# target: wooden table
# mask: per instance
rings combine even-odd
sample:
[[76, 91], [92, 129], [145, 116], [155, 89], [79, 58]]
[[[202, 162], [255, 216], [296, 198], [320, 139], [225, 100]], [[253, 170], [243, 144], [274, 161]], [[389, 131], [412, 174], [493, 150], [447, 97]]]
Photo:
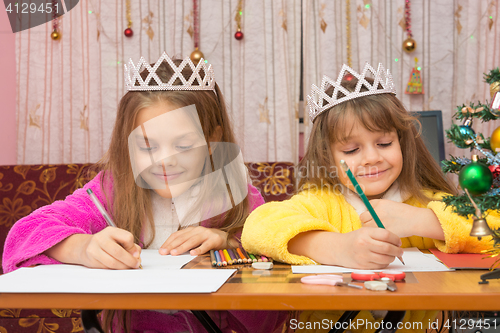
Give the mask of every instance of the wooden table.
[[[231, 309], [250, 310], [344, 310], [348, 309], [365, 310], [454, 310], [495, 311], [500, 310], [500, 280], [490, 280], [489, 284], [478, 284], [479, 276], [487, 271], [468, 270], [448, 272], [418, 272], [409, 274], [406, 282], [397, 284], [399, 289], [395, 292], [384, 291], [380, 292], [343, 287], [308, 285], [299, 282], [303, 274], [292, 274], [290, 265], [276, 264], [272, 271], [256, 271], [248, 266], [232, 266], [242, 268], [215, 293], [209, 294], [6, 294], [0, 294], [0, 308], [32, 308], [111, 309], [170, 309], [215, 310]], [[185, 269], [211, 268], [209, 258], [205, 256], [194, 259]]]

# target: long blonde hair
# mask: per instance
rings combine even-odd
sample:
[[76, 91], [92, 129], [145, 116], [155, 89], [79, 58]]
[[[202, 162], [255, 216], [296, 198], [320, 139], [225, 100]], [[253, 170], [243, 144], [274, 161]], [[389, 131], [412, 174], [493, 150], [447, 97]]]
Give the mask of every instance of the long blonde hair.
[[[208, 145], [217, 128], [221, 129], [221, 142], [236, 143], [223, 96], [217, 84], [215, 84], [215, 92], [209, 91], [129, 91], [122, 98], [119, 105], [115, 125], [113, 130], [109, 149], [103, 159], [98, 164], [98, 168], [105, 172], [101, 182], [108, 204], [111, 208], [113, 218], [118, 227], [130, 231], [134, 236], [136, 243], [142, 244], [141, 236], [145, 223], [148, 222], [154, 238], [154, 223], [151, 203], [150, 190], [137, 186], [134, 177], [130, 160], [128, 144], [128, 137], [134, 128], [137, 115], [143, 109], [160, 102], [167, 102], [179, 107], [195, 105], [205, 139]], [[205, 221], [206, 225], [219, 228], [224, 231], [228, 232], [228, 239], [241, 229], [249, 212], [249, 201], [247, 196], [243, 201], [227, 212]], [[117, 314], [119, 324], [128, 332], [130, 323], [130, 311], [119, 311], [111, 310], [105, 312], [103, 316], [103, 326], [106, 331], [111, 331], [113, 318]], [[174, 72], [166, 63], [162, 63], [156, 72], [163, 82], [168, 82]], [[193, 71], [187, 65], [183, 72], [184, 77], [188, 80]], [[145, 248], [151, 243], [152, 239], [143, 244]], [[219, 165], [226, 164], [231, 161], [219, 161]], [[178, 66], [182, 61], [178, 59], [173, 61]], [[108, 192], [110, 182], [112, 185], [112, 193]], [[181, 85], [181, 81], [178, 79], [173, 83]], [[145, 77], [148, 73], [143, 72], [141, 76]]]
[[[360, 97], [339, 104], [325, 111], [316, 117], [313, 124], [305, 156], [298, 165], [298, 169], [308, 171], [299, 175], [299, 191], [308, 188], [312, 184], [319, 188], [326, 185], [335, 188], [340, 182], [336, 172], [310, 172], [311, 168], [318, 170], [331, 170], [331, 166], [335, 165], [330, 147], [332, 143], [345, 141], [351, 129], [347, 128], [348, 120], [353, 118], [370, 131], [397, 132], [403, 157], [403, 165], [401, 173], [398, 178], [401, 191], [410, 195], [425, 204], [430, 200], [422, 193], [423, 189], [447, 192], [453, 194], [457, 192], [445, 177], [439, 166], [426, 147], [421, 137], [421, 123], [407, 111], [401, 102], [394, 95], [387, 93]], [[351, 80], [343, 80], [342, 85], [350, 91], [354, 91], [357, 81], [356, 77]], [[334, 90], [332, 86], [325, 92], [330, 96]], [[372, 83], [371, 78], [366, 79]], [[419, 126], [418, 130], [415, 123]]]

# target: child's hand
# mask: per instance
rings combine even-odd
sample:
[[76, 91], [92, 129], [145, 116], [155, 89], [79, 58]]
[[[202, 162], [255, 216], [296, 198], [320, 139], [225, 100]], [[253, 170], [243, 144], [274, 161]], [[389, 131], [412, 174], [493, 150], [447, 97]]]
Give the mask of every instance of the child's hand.
[[[402, 238], [405, 237], [409, 237], [414, 235], [414, 225], [421, 220], [419, 217], [421, 208], [416, 207], [406, 204], [384, 199], [369, 200], [385, 228]], [[367, 210], [360, 215], [360, 219], [365, 227], [378, 227], [370, 214]]]
[[[430, 238], [443, 240], [444, 236], [442, 228], [435, 214], [429, 209], [416, 207], [406, 204], [383, 199], [369, 200], [385, 228], [402, 238], [415, 235]], [[368, 211], [360, 214], [360, 219], [364, 226], [371, 227], [378, 227]]]
[[301, 233], [292, 239], [288, 244], [288, 249], [290, 253], [306, 256], [319, 263], [330, 265], [337, 265], [351, 268], [362, 269], [381, 269], [392, 263], [397, 256], [402, 256], [401, 241], [399, 237], [388, 230], [380, 228], [361, 228], [354, 231], [346, 233], [342, 233], [316, 230]]
[[134, 238], [132, 234], [125, 230], [117, 228], [108, 227], [88, 238], [84, 241], [80, 257], [81, 264], [88, 267], [95, 268], [125, 269], [138, 268], [141, 262], [140, 257], [141, 250], [140, 246], [134, 243]]
[[400, 247], [402, 242], [397, 235], [387, 230], [379, 228], [363, 228], [343, 234], [338, 246], [342, 249], [338, 259], [337, 265], [359, 269], [381, 269], [386, 267], [395, 260], [395, 257], [402, 256], [403, 251]]
[[222, 249], [227, 247], [227, 233], [215, 228], [207, 228], [200, 226], [188, 227], [172, 234], [159, 249], [159, 253], [163, 255], [171, 254], [172, 255], [178, 255], [190, 251], [190, 255], [200, 255], [212, 249]]

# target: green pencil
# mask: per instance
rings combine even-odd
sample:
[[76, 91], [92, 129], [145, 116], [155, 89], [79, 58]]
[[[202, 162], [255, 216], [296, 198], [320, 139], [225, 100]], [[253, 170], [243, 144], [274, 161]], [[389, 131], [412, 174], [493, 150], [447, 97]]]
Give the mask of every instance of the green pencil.
[[[378, 227], [381, 228], [385, 229], [385, 228], [369, 201], [348, 166], [344, 160], [340, 161], [342, 167], [346, 173], [353, 185], [356, 191], [362, 200], [364, 204], [373, 218]], [[398, 258], [404, 266], [405, 264], [401, 257], [398, 257]]]

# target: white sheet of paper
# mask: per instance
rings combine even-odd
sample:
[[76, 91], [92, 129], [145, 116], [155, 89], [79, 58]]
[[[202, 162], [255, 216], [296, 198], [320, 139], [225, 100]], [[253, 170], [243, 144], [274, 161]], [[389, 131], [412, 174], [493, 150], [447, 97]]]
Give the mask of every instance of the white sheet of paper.
[[[404, 265], [397, 259], [396, 259], [384, 269], [380, 270], [371, 270], [374, 271], [397, 270], [406, 272], [431, 271], [450, 271], [450, 269], [445, 266], [434, 257], [433, 258], [421, 252], [416, 248], [406, 248], [403, 255]], [[361, 270], [337, 266], [321, 265], [305, 265], [301, 266], [292, 266], [292, 272], [298, 274], [336, 273], [343, 273], [356, 272]]]
[[92, 269], [76, 265], [44, 265], [28, 268], [21, 268], [15, 271], [0, 276], [0, 293], [209, 293], [217, 291], [231, 276], [237, 270], [233, 269], [191, 269], [181, 270], [180, 268], [196, 257], [188, 255], [170, 256], [161, 256], [157, 250], [142, 250], [141, 255], [143, 269], [118, 270], [98, 269]]
[[157, 250], [151, 250], [147, 249], [141, 251], [141, 262], [143, 269], [181, 269], [185, 265], [195, 258], [197, 256], [191, 256], [189, 253], [176, 256], [166, 255], [160, 255]]
[[[141, 250], [141, 264], [143, 268], [148, 270], [153, 269], [181, 269], [185, 265], [195, 258], [197, 256], [192, 256], [188, 253], [176, 256], [166, 255], [160, 255], [158, 250], [146, 249]], [[37, 266], [37, 269], [57, 270], [64, 269], [87, 269], [86, 267], [74, 265], [61, 265], [58, 264], [54, 265], [43, 265]]]

